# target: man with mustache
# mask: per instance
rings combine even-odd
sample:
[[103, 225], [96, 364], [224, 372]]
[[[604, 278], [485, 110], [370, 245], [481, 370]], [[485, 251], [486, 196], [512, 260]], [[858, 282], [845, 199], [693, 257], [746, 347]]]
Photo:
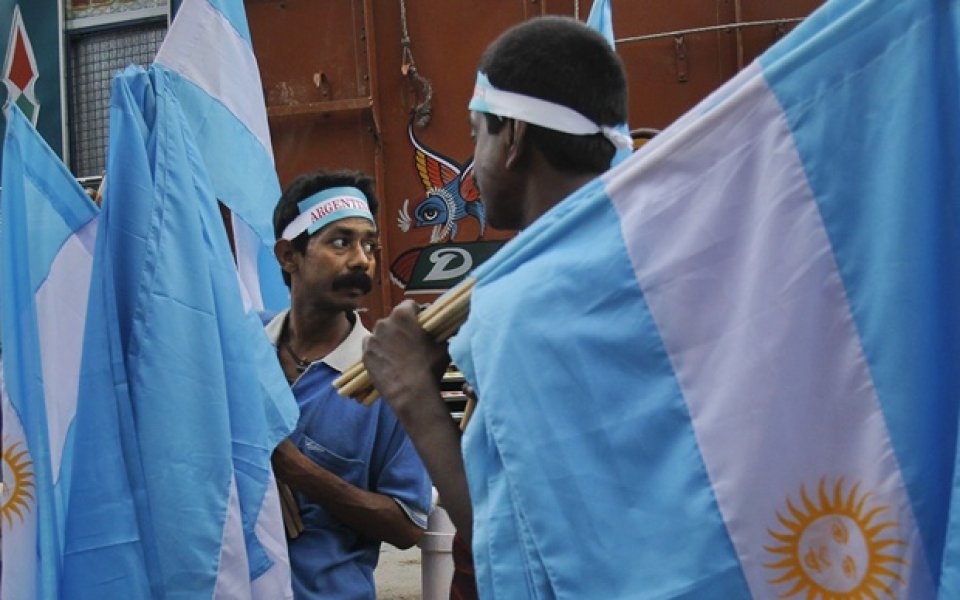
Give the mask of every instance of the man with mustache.
[[292, 490], [304, 529], [288, 542], [295, 598], [375, 599], [374, 572], [382, 540], [404, 549], [416, 543], [425, 529], [431, 498], [431, 484], [422, 463], [389, 405], [379, 400], [369, 409], [337, 394], [331, 382], [361, 357], [363, 340], [369, 335], [356, 314], [361, 298], [371, 290], [378, 246], [378, 233], [375, 220], [377, 206], [372, 179], [357, 172], [318, 172], [299, 177], [284, 191], [274, 212], [275, 252], [291, 295], [291, 308], [272, 319], [265, 328], [277, 349], [277, 355], [302, 412], [295, 432], [274, 452], [273, 465], [278, 481]]

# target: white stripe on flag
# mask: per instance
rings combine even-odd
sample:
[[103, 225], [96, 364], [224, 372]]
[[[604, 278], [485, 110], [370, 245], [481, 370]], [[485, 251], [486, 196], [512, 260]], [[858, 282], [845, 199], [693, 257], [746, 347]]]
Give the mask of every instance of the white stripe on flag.
[[11, 404], [2, 380], [2, 369], [0, 369], [0, 392], [2, 408], [2, 475], [4, 486], [3, 492], [0, 496], [0, 504], [3, 508], [0, 518], [2, 530], [2, 569], [0, 573], [0, 598], [7, 600], [33, 600], [38, 597], [36, 585], [37, 573], [37, 492], [31, 455], [22, 453], [28, 450], [25, 435], [19, 416]]
[[213, 595], [214, 599], [235, 600], [251, 600], [251, 590], [248, 558], [245, 543], [242, 522], [241, 511], [235, 477], [231, 476], [226, 518], [224, 522], [223, 538], [221, 542], [216, 584]]
[[272, 161], [273, 155], [263, 98], [261, 94], [262, 86], [256, 59], [248, 42], [239, 35], [228, 20], [205, 0], [184, 0], [154, 61], [184, 76], [224, 105], [256, 136]]
[[267, 555], [273, 562], [273, 566], [252, 582], [252, 598], [268, 598], [280, 600], [289, 600], [293, 598], [289, 560], [286, 536], [282, 518], [279, 495], [275, 479], [271, 470], [264, 498], [255, 528], [255, 533]]
[[[779, 104], [756, 66], [733, 96], [692, 127], [651, 142], [646, 159], [607, 174], [608, 192], [617, 208], [633, 266], [684, 393], [709, 476], [754, 597], [772, 598], [808, 581], [840, 596], [857, 585], [877, 591], [887, 584], [902, 598], [933, 598], [933, 585], [914, 517], [823, 222]], [[658, 173], [638, 183], [634, 167]], [[890, 569], [908, 581], [901, 586], [879, 568]], [[861, 509], [844, 512], [841, 505], [862, 503]], [[895, 526], [877, 532], [871, 528], [888, 521]], [[877, 549], [871, 542], [903, 542]], [[886, 557], [903, 558], [908, 566], [901, 566]]]
[[234, 213], [232, 223], [236, 256], [236, 263], [238, 279], [243, 302], [244, 310], [262, 310], [264, 306], [260, 285], [258, 257], [261, 241], [254, 231]]
[[53, 482], [57, 484], [60, 477], [60, 468], [67, 434], [76, 412], [80, 365], [87, 308], [88, 295], [97, 227], [97, 219], [93, 219], [77, 232], [69, 237], [52, 262], [48, 275], [36, 293], [37, 321], [39, 339]]

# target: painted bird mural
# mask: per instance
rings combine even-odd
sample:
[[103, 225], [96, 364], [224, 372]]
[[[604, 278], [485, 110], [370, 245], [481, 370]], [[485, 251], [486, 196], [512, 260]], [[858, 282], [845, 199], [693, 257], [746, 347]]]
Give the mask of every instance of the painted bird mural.
[[418, 173], [426, 191], [426, 197], [415, 206], [411, 217], [409, 211], [409, 200], [405, 200], [398, 217], [398, 226], [405, 233], [413, 227], [432, 227], [430, 244], [448, 240], [454, 240], [458, 231], [457, 223], [468, 216], [477, 219], [480, 229], [478, 239], [483, 236], [485, 225], [485, 213], [484, 206], [472, 175], [473, 159], [469, 159], [463, 166], [423, 145], [415, 136], [412, 121], [408, 126], [408, 135], [415, 149], [415, 161]]

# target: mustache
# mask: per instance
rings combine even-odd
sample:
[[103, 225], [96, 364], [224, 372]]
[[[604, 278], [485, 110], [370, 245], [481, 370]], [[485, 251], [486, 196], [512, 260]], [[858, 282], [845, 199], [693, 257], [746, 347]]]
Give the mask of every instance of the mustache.
[[371, 292], [373, 281], [366, 273], [358, 271], [353, 271], [336, 278], [333, 282], [332, 287], [333, 290], [344, 289], [358, 289], [365, 293]]

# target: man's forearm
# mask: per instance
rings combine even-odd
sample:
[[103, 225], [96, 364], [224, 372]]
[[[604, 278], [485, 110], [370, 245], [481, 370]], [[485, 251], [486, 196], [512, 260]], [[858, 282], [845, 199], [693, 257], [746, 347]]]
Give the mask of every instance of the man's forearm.
[[274, 467], [278, 479], [304, 494], [311, 500], [319, 504], [333, 516], [355, 531], [369, 538], [385, 541], [399, 548], [408, 548], [417, 542], [423, 533], [423, 529], [411, 521], [405, 512], [393, 498], [379, 493], [368, 491], [353, 485], [313, 462], [291, 444], [277, 449], [274, 455]]
[[472, 538], [472, 509], [460, 446], [460, 431], [450, 417], [438, 387], [432, 381], [424, 379], [421, 385], [398, 392], [391, 402], [400, 421], [417, 450], [439, 494], [441, 502], [461, 536], [469, 543]]
[[439, 492], [441, 500], [462, 537], [469, 540], [472, 536], [472, 512], [460, 448], [460, 435], [440, 394], [439, 382], [443, 369], [450, 363], [445, 344], [433, 340], [419, 324], [417, 319], [418, 307], [409, 299], [396, 307], [390, 316], [379, 321], [367, 343], [363, 358], [367, 369], [377, 388], [392, 408], [413, 444]]

